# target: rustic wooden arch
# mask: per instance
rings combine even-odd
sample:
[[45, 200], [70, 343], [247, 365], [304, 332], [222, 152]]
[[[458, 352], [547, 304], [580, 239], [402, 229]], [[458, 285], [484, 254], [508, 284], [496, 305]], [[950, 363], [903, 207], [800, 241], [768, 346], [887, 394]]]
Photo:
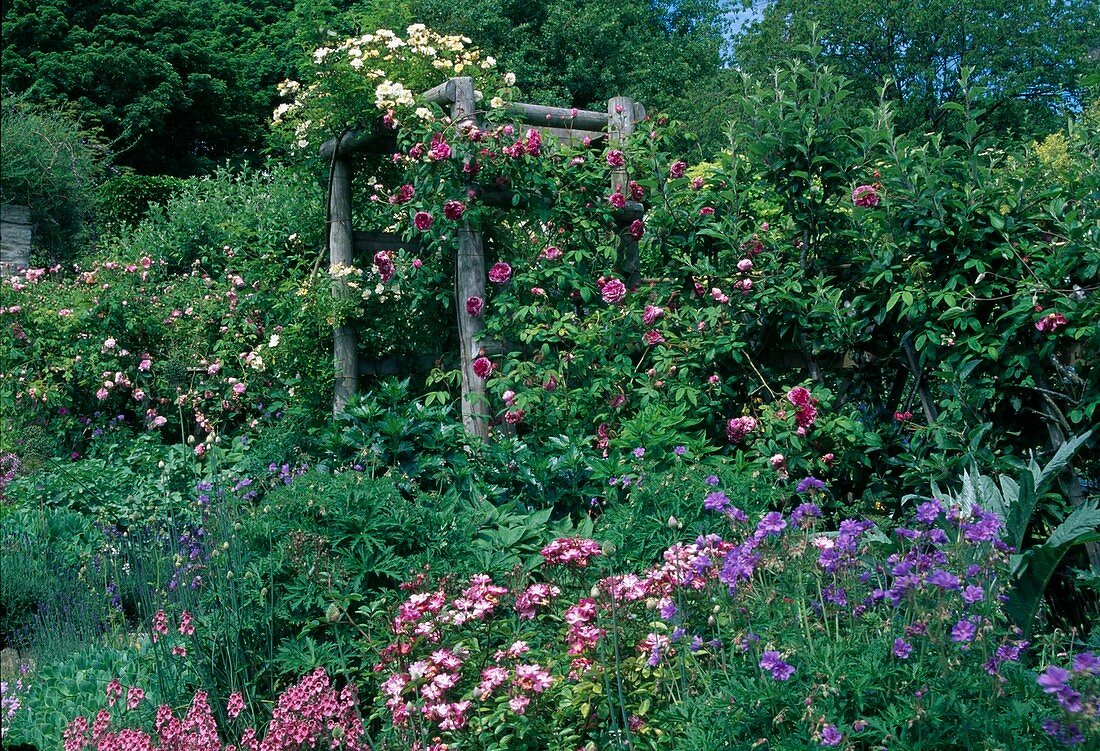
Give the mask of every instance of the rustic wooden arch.
[[[328, 243], [331, 269], [352, 265], [356, 255], [398, 248], [417, 249], [417, 245], [385, 233], [354, 231], [352, 226], [351, 157], [358, 153], [392, 154], [397, 145], [393, 130], [379, 127], [372, 131], [352, 131], [321, 145], [321, 156], [330, 162]], [[454, 293], [462, 379], [462, 419], [468, 433], [487, 438], [490, 414], [484, 381], [473, 374], [472, 363], [483, 352], [494, 353], [493, 343], [483, 340], [484, 322], [466, 313], [464, 301], [473, 296], [485, 298], [486, 268], [482, 228], [467, 223], [459, 229]], [[563, 142], [607, 139], [609, 144], [620, 144], [646, 115], [643, 107], [626, 96], [610, 98], [606, 112], [570, 109], [515, 102], [505, 110], [516, 124], [537, 127]], [[357, 392], [360, 369], [355, 327], [349, 322], [334, 328], [334, 415], [342, 411], [350, 398]], [[478, 124], [473, 78], [458, 76], [424, 93], [423, 99], [449, 109], [455, 124]], [[620, 271], [627, 277], [629, 287], [636, 287], [640, 281], [637, 242], [626, 230], [629, 223], [643, 215], [644, 206], [630, 201], [614, 216], [626, 250]], [[491, 191], [479, 191], [482, 203], [512, 208], [511, 196]], [[628, 175], [624, 166], [611, 171], [611, 190], [626, 192]], [[338, 298], [352, 294], [343, 275], [334, 275], [332, 294]]]

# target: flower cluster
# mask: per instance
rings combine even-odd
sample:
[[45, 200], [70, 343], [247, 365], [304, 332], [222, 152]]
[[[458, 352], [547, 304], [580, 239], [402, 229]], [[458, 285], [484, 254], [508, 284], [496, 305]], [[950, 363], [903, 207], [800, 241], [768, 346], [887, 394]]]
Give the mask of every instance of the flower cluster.
[[540, 551], [546, 565], [559, 565], [583, 568], [587, 566], [591, 558], [602, 555], [600, 544], [595, 540], [580, 538], [558, 538], [547, 545]]

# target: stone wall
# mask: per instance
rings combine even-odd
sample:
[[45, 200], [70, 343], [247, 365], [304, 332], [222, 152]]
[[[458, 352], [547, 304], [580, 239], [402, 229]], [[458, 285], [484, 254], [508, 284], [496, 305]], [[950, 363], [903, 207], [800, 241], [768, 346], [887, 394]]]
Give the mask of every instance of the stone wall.
[[29, 206], [3, 205], [0, 209], [0, 275], [9, 275], [29, 266], [32, 236], [32, 229]]

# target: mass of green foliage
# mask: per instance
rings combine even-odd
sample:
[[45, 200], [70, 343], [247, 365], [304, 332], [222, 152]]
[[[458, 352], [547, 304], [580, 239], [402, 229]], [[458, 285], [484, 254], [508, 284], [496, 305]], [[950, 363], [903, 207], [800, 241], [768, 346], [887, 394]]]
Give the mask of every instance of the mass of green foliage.
[[[848, 27], [826, 13], [772, 4], [726, 48], [718, 3], [478, 2], [462, 13], [443, 3], [241, 3], [5, 4], [4, 83], [26, 92], [4, 100], [4, 198], [44, 204], [38, 224], [74, 217], [27, 268], [0, 283], [0, 638], [5, 650], [0, 727], [5, 748], [111, 747], [294, 750], [310, 747], [436, 751], [695, 751], [744, 748], [1053, 749], [1100, 741], [1100, 522], [1095, 425], [1100, 408], [1100, 110], [1074, 19], [1053, 15], [1074, 66], [1057, 101], [1025, 103], [1013, 86], [1052, 82], [1038, 63], [1026, 82], [1007, 57], [937, 71], [928, 102], [912, 95], [929, 82], [927, 69], [870, 77], [845, 65]], [[405, 245], [328, 268], [324, 139], [372, 128], [393, 147], [355, 157], [355, 227], [401, 234]], [[621, 92], [647, 104], [629, 138], [562, 141], [509, 119], [509, 102], [538, 101], [600, 109]], [[476, 368], [491, 423], [485, 440], [463, 426], [457, 321], [485, 326]], [[362, 392], [333, 414], [332, 328], [357, 326]], [[419, 94], [454, 75], [459, 62], [482, 94], [473, 129]], [[455, 299], [459, 231], [480, 228], [487, 270], [479, 298]], [[786, 41], [805, 21], [819, 24], [779, 59], [751, 61], [772, 33]], [[705, 89], [719, 129], [685, 103]], [[747, 75], [718, 70], [730, 48]], [[1026, 11], [1004, 23], [1029, 40]], [[36, 169], [53, 177], [48, 191], [31, 192]], [[50, 161], [42, 143], [63, 145], [70, 158]], [[987, 44], [979, 32], [953, 43]]]

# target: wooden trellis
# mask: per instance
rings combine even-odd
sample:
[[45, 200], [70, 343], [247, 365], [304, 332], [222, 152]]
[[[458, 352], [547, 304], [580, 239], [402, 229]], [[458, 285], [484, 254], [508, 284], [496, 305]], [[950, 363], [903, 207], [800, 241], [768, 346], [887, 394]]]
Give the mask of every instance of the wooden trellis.
[[[482, 228], [466, 222], [458, 231], [455, 284], [455, 303], [462, 383], [462, 418], [468, 433], [487, 437], [490, 415], [484, 381], [473, 374], [473, 361], [493, 345], [483, 339], [484, 323], [466, 312], [464, 301], [473, 296], [485, 298], [486, 268]], [[351, 157], [356, 153], [392, 154], [396, 146], [393, 130], [353, 131], [322, 145], [320, 154], [331, 163], [329, 193], [329, 232], [330, 268], [351, 266], [357, 253], [372, 253], [381, 250], [418, 247], [393, 235], [353, 231], [351, 219]], [[511, 104], [506, 111], [515, 123], [540, 128], [564, 142], [607, 139], [610, 145], [617, 145], [634, 130], [636, 122], [645, 118], [644, 107], [627, 97], [614, 97], [608, 101], [607, 112], [570, 109], [522, 103]], [[339, 413], [358, 389], [359, 365], [355, 327], [348, 323], [334, 328], [334, 366], [335, 372], [334, 413]], [[478, 124], [473, 78], [459, 76], [424, 93], [424, 99], [448, 109], [455, 124]], [[637, 243], [627, 230], [629, 223], [643, 214], [642, 205], [631, 201], [615, 215], [626, 253], [620, 269], [632, 289], [640, 283]], [[512, 208], [511, 197], [473, 187], [484, 204]], [[611, 189], [627, 193], [627, 170], [623, 167], [612, 170]], [[334, 275], [333, 295], [338, 297], [352, 294], [343, 275]]]

